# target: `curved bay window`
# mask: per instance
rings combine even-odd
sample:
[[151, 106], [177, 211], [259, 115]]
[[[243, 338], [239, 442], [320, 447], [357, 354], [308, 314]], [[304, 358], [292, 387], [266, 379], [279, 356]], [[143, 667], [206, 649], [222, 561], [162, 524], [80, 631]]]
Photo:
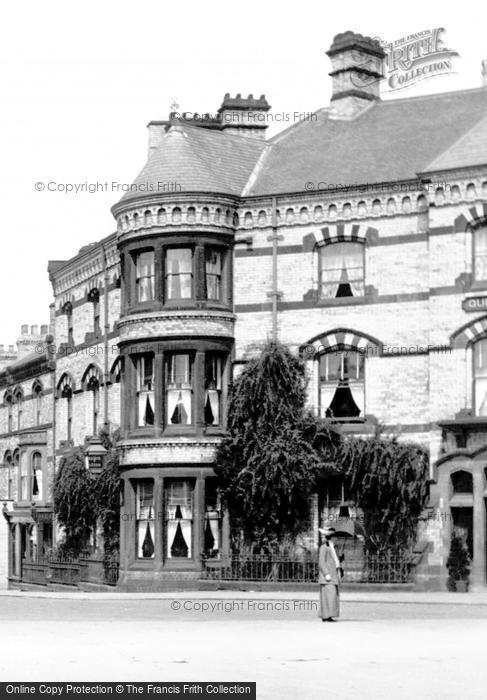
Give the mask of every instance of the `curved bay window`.
[[169, 354], [166, 365], [166, 387], [167, 425], [190, 425], [192, 422], [193, 410], [193, 389], [192, 385], [193, 377], [193, 359], [191, 355], [184, 353]]
[[364, 296], [364, 244], [359, 242], [348, 241], [329, 243], [319, 248], [319, 294], [321, 299], [327, 299], [345, 297], [359, 297]]
[[230, 249], [230, 239], [222, 241], [216, 238], [201, 241], [189, 236], [159, 239], [149, 251], [142, 243], [131, 242], [126, 245], [126, 252], [122, 253], [123, 303], [123, 313], [129, 313], [148, 308], [160, 309], [167, 304], [169, 308], [187, 303], [189, 307], [198, 306], [203, 301], [207, 305], [229, 305], [231, 301], [231, 273], [232, 257], [229, 253]]
[[144, 347], [149, 351], [142, 354], [130, 354], [130, 347], [126, 349], [123, 388], [123, 431], [128, 436], [133, 431], [142, 436], [142, 429], [150, 435], [173, 434], [205, 433], [221, 434], [225, 420], [225, 406], [230, 368], [231, 341], [227, 339], [216, 340], [200, 339], [191, 341], [182, 339], [153, 342]]
[[473, 347], [474, 363], [473, 362], [474, 372], [474, 395], [475, 415], [481, 417], [487, 416], [487, 338], [475, 342]]
[[320, 355], [319, 361], [320, 401], [320, 414], [324, 417], [330, 417], [340, 419], [352, 419], [364, 416], [364, 404], [365, 400], [364, 381], [365, 358], [363, 353], [352, 350], [337, 351]]
[[487, 282], [487, 226], [483, 226], [483, 227], [475, 229], [473, 233], [473, 258], [474, 280], [480, 282]]

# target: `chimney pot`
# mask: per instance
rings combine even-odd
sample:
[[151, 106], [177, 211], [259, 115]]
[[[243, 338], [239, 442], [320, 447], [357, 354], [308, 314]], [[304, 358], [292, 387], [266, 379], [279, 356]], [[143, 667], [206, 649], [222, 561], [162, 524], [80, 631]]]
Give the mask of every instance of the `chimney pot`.
[[4, 344], [0, 344], [0, 352], [4, 352]]
[[27, 324], [23, 324], [21, 327], [21, 335], [27, 335], [29, 330], [29, 326]]
[[38, 325], [32, 325], [31, 328], [31, 335], [38, 335]]
[[9, 352], [14, 352], [14, 345], [9, 345]]

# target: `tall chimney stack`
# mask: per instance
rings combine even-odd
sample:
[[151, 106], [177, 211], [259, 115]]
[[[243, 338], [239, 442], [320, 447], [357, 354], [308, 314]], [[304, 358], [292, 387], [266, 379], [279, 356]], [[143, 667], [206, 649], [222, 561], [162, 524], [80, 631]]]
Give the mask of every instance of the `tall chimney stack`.
[[380, 81], [384, 77], [383, 66], [385, 54], [378, 40], [348, 31], [347, 32], [336, 35], [330, 48], [327, 53], [331, 60], [332, 68], [330, 75], [333, 79], [330, 117], [340, 119], [352, 118], [373, 102], [380, 100]]

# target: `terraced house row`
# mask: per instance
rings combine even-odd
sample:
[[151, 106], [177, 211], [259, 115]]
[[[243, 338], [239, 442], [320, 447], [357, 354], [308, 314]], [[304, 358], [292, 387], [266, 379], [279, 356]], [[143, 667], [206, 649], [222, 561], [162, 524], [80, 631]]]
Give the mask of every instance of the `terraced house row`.
[[[120, 588], [153, 590], [199, 577], [203, 557], [221, 558], [228, 547], [228, 518], [222, 509], [213, 468], [215, 449], [225, 431], [228, 387], [233, 377], [273, 333], [307, 360], [310, 407], [342, 424], [344, 431], [368, 436], [378, 427], [431, 448], [431, 517], [423, 522], [419, 537], [428, 544], [423, 563], [431, 587], [444, 587], [451, 535], [455, 527], [464, 529], [473, 559], [472, 578], [477, 585], [486, 583], [487, 411], [487, 87], [416, 97], [381, 100], [378, 80], [363, 87], [364, 53], [374, 75], [382, 73], [384, 53], [374, 40], [349, 32], [336, 36], [329, 52], [333, 90], [331, 104], [266, 140], [268, 101], [263, 97], [225, 96], [217, 118], [195, 119], [172, 115], [168, 120], [150, 122], [148, 160], [131, 188], [112, 208], [117, 231], [81, 249], [71, 260], [48, 263], [53, 292], [50, 326], [28, 354], [6, 356], [0, 375], [0, 483], [5, 519], [1, 556], [13, 584], [21, 574], [21, 561], [49, 548], [57, 535], [52, 516], [51, 478], [65, 450], [95, 437], [102, 426], [120, 429], [122, 495]], [[332, 511], [341, 505], [339, 498], [326, 506]]]

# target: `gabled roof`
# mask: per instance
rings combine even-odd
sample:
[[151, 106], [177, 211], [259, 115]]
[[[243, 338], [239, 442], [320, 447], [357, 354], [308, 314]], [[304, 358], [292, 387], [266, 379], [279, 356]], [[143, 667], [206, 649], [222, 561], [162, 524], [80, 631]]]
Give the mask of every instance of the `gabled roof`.
[[487, 165], [487, 114], [465, 134], [458, 139], [454, 144], [431, 163], [424, 171], [442, 171], [465, 167], [470, 167], [480, 165]]
[[[316, 189], [327, 187], [323, 183], [334, 185], [350, 185], [398, 181], [416, 178], [418, 173], [423, 171], [477, 124], [487, 113], [487, 88], [376, 102], [353, 120], [339, 120], [330, 118], [329, 111], [324, 109], [316, 113], [317, 119], [301, 122], [270, 140], [271, 147], [263, 161], [260, 171], [249, 195], [303, 191], [307, 182], [313, 182]], [[469, 142], [469, 149], [473, 151], [473, 139], [478, 135], [475, 129]], [[472, 156], [476, 165], [479, 157]]]
[[163, 137], [159, 146], [150, 156], [146, 164], [134, 182], [135, 187], [130, 191], [126, 192], [121, 201], [125, 201], [137, 198], [149, 191], [143, 189], [148, 185], [152, 185], [153, 194], [164, 193], [162, 186], [173, 187], [165, 192], [218, 192], [237, 196], [241, 194], [259, 157], [266, 146], [265, 141], [187, 125], [176, 125], [171, 127]]

